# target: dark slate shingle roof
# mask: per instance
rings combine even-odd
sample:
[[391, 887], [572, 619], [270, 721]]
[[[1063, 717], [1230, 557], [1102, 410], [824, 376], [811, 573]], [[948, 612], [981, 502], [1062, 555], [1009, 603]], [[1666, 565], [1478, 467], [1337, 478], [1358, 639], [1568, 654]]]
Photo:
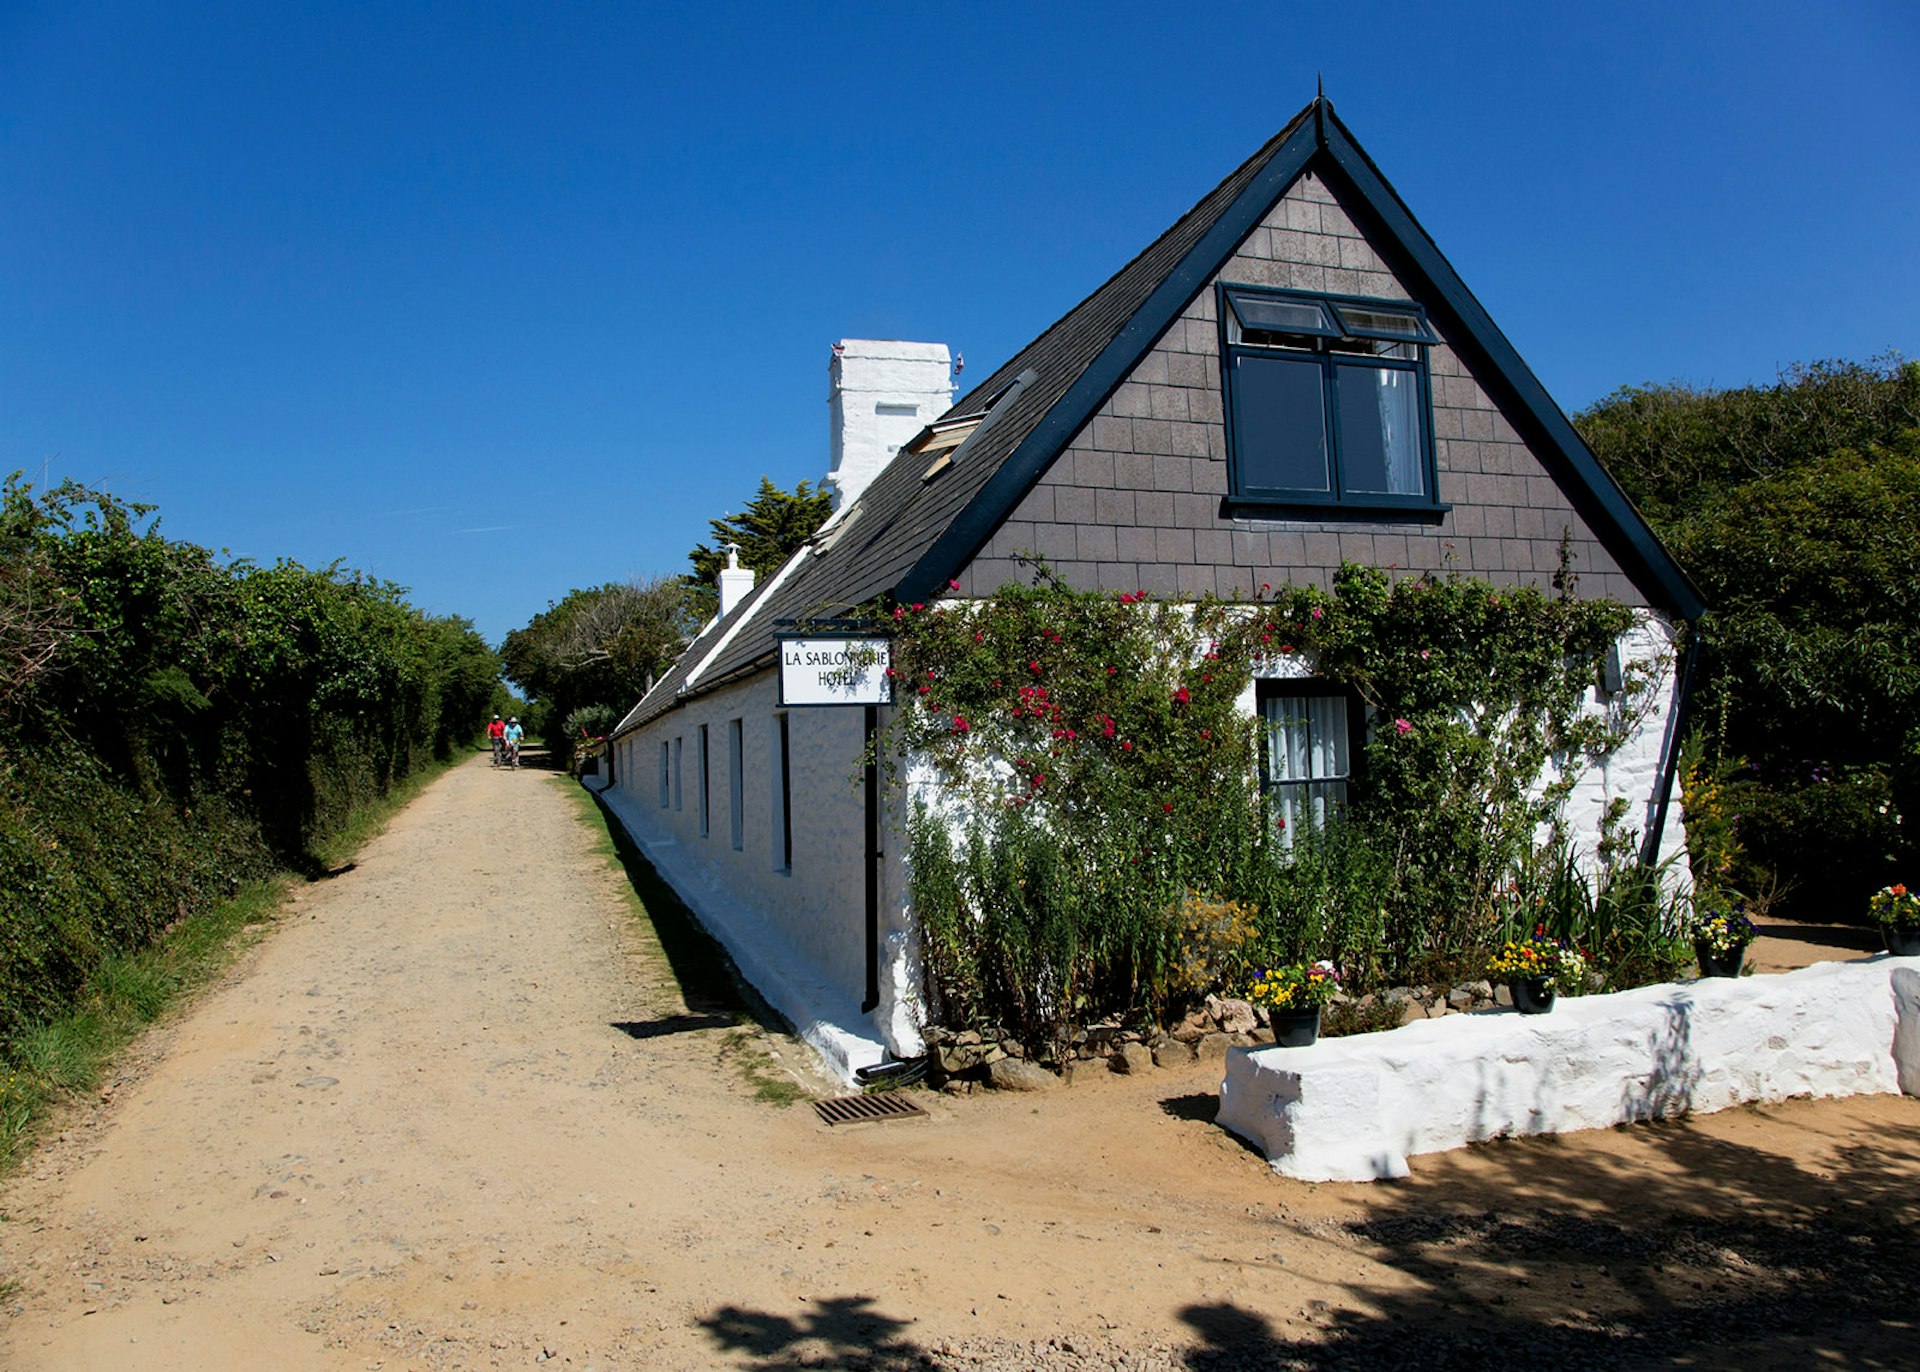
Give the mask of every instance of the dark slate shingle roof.
[[[703, 681], [729, 674], [773, 654], [772, 630], [776, 622], [836, 617], [894, 591], [975, 500], [1006, 461], [1133, 318], [1145, 302], [1279, 149], [1311, 115], [1311, 105], [1132, 261], [955, 404], [942, 419], [974, 414], [1029, 369], [1036, 375], [991, 412], [963, 459], [929, 483], [921, 478], [932, 460], [924, 454], [900, 453], [858, 498], [859, 516], [825, 554], [802, 553], [808, 560], [760, 611], [761, 622], [738, 636], [702, 674]], [[960, 557], [944, 574], [952, 575], [966, 559]]]

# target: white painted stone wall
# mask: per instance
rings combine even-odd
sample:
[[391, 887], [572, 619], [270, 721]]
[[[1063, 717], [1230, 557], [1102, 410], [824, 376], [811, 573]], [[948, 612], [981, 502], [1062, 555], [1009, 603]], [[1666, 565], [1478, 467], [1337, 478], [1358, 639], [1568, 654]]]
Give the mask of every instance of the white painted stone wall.
[[[1596, 687], [1588, 691], [1586, 711], [1633, 723], [1626, 742], [1602, 758], [1584, 762], [1564, 807], [1568, 830], [1591, 864], [1601, 836], [1603, 816], [1616, 797], [1628, 802], [1623, 826], [1641, 835], [1650, 834], [1656, 815], [1664, 758], [1680, 744], [1672, 735], [1678, 696], [1677, 653], [1673, 625], [1653, 611], [1635, 611], [1635, 623], [1619, 639], [1619, 652], [1627, 688], [1611, 695]], [[1691, 887], [1685, 857], [1685, 834], [1676, 775], [1658, 855], [1674, 885]]]
[[1308, 1048], [1230, 1050], [1217, 1122], [1262, 1148], [1276, 1172], [1307, 1180], [1363, 1181], [1408, 1175], [1408, 1157], [1504, 1136], [1567, 1132], [1791, 1097], [1920, 1092], [1920, 960], [1882, 957], [1823, 964], [1781, 975], [1660, 985], [1610, 995], [1561, 999], [1546, 1015], [1524, 1016], [1508, 1009], [1419, 1021], [1396, 1030], [1324, 1040]]
[[954, 390], [949, 349], [943, 344], [886, 340], [842, 340], [829, 364], [830, 468], [826, 479], [835, 489], [835, 509], [856, 498], [901, 447], [951, 406]]
[[[864, 800], [857, 771], [863, 745], [864, 710], [838, 707], [788, 710], [793, 853], [790, 870], [777, 867], [778, 738], [775, 673], [769, 671], [694, 699], [630, 734], [623, 742], [634, 762], [617, 770], [614, 787], [602, 793], [642, 850], [759, 990], [843, 1078], [889, 1055], [916, 1055], [921, 1049], [916, 1008], [918, 971], [906, 932], [900, 846], [884, 836], [881, 870], [881, 1004], [870, 1014], [859, 1011], [866, 984]], [[728, 725], [742, 721], [742, 847], [732, 848]], [[681, 805], [660, 805], [658, 746], [679, 739], [682, 752]], [[711, 794], [709, 832], [700, 833], [698, 751], [701, 724], [709, 726]]]

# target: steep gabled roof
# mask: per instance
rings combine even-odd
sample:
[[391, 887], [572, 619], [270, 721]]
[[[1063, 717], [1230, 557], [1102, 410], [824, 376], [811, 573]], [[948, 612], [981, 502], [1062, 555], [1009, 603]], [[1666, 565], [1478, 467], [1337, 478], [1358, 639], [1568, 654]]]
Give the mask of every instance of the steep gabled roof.
[[928, 460], [907, 445], [816, 541], [728, 619], [735, 632], [719, 624], [694, 645], [621, 726], [624, 731], [672, 706], [674, 700], [756, 668], [773, 657], [776, 626], [837, 617], [879, 598], [907, 603], [933, 601], [1015, 509], [1053, 462], [1298, 179], [1309, 171], [1323, 178], [1384, 260], [1422, 304], [1530, 448], [1546, 463], [1590, 526], [1652, 602], [1690, 620], [1705, 608], [1698, 593], [1323, 97], [1318, 98], [1126, 266], [954, 405], [938, 423], [980, 413], [984, 418], [956, 461], [931, 479]]

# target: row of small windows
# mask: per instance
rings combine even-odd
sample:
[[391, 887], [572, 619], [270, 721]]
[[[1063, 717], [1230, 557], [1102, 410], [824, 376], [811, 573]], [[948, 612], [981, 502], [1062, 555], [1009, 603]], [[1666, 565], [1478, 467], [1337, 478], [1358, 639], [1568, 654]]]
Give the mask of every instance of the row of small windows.
[[[785, 712], [772, 716], [770, 744], [774, 772], [770, 792], [770, 826], [773, 866], [776, 871], [791, 871], [793, 858], [789, 718]], [[745, 851], [745, 719], [737, 717], [727, 721], [728, 822], [730, 845], [734, 851]], [[662, 810], [684, 811], [682, 779], [684, 735], [659, 743], [658, 803]], [[712, 837], [712, 769], [709, 725], [701, 724], [695, 730], [697, 779], [696, 806], [699, 833], [702, 838]]]

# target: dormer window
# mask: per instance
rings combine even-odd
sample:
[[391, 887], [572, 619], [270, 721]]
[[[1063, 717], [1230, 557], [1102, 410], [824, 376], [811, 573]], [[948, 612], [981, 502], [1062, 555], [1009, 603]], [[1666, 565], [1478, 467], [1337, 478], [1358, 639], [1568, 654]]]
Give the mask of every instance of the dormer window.
[[1316, 295], [1259, 287], [1222, 284], [1219, 288], [1228, 437], [1229, 488], [1233, 502], [1254, 505], [1340, 506], [1373, 511], [1438, 512], [1427, 351], [1437, 341], [1420, 306], [1409, 302]]

